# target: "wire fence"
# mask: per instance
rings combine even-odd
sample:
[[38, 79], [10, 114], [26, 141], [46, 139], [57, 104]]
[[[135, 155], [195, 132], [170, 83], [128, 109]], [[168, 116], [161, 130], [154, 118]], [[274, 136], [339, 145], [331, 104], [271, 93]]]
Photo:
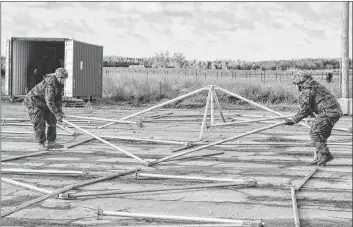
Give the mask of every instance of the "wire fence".
[[[214, 78], [221, 79], [225, 78], [238, 79], [253, 79], [264, 82], [269, 81], [273, 82], [274, 80], [279, 82], [284, 81], [290, 81], [294, 73], [293, 71], [275, 71], [267, 70], [269, 71], [255, 70], [240, 70], [202, 69], [171, 69], [149, 68], [137, 68], [115, 67], [104, 67], [104, 75], [114, 76], [114, 75], [139, 76], [154, 76], [158, 77], [162, 76], [169, 77], [197, 77], [206, 79], [209, 78]], [[338, 70], [331, 71], [327, 70], [318, 70], [316, 71], [309, 71], [313, 78], [319, 81], [328, 81], [328, 77], [330, 72], [332, 75], [332, 81], [336, 80], [340, 80], [340, 71]], [[350, 70], [349, 75], [350, 80], [352, 80], [352, 70]]]

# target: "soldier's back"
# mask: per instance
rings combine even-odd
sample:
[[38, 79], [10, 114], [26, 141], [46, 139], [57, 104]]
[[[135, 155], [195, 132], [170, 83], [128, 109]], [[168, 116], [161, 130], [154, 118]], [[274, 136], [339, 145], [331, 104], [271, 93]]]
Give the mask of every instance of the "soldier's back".
[[314, 111], [318, 113], [318, 114], [322, 113], [329, 114], [337, 114], [342, 113], [342, 111], [339, 103], [336, 98], [331, 92], [330, 90], [323, 85], [314, 80], [313, 79], [312, 85], [314, 85], [313, 88], [315, 88], [315, 99], [314, 97], [315, 106]]
[[23, 103], [28, 107], [32, 107], [35, 106], [44, 108], [48, 108], [47, 107], [45, 99], [45, 95], [47, 86], [52, 86], [57, 87], [57, 82], [55, 76], [51, 75], [47, 77], [46, 77], [39, 83], [30, 90], [24, 99]]

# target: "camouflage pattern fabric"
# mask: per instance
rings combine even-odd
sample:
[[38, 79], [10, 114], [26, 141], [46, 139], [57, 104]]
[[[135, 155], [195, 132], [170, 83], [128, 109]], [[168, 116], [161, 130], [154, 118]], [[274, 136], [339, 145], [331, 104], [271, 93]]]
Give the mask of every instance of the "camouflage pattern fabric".
[[58, 81], [54, 75], [49, 75], [51, 76], [46, 77], [43, 81], [38, 84], [30, 91], [28, 93], [24, 99], [23, 104], [28, 108], [42, 108], [44, 111], [49, 110], [57, 117], [62, 114], [62, 99], [63, 87]]
[[311, 139], [316, 148], [316, 151], [321, 154], [329, 152], [326, 142], [330, 135], [333, 127], [343, 114], [340, 105], [336, 99], [327, 88], [320, 84], [310, 77], [296, 85], [299, 87], [300, 94], [299, 97], [300, 109], [296, 115], [292, 119], [294, 123], [298, 123], [303, 119], [314, 113], [318, 115], [311, 125], [310, 133]]
[[[40, 143], [44, 143], [46, 140], [51, 141], [55, 141], [56, 139], [56, 127], [57, 121], [55, 116], [51, 111], [47, 110], [46, 111], [41, 108], [37, 108], [36, 107], [32, 108], [29, 108], [28, 111], [31, 123], [33, 124], [35, 133], [35, 138], [36, 142]], [[47, 135], [47, 139], [45, 133], [46, 127], [46, 122], [48, 126]]]
[[331, 133], [333, 127], [338, 121], [340, 117], [336, 117], [318, 116], [312, 123], [310, 130], [310, 134], [311, 140], [313, 143], [316, 149], [316, 153], [323, 154], [325, 153], [329, 153], [329, 149], [327, 146], [327, 139], [330, 137]]
[[336, 99], [327, 88], [317, 82], [314, 79], [310, 78], [303, 83], [298, 85], [299, 87], [300, 93], [299, 97], [300, 109], [293, 119], [294, 123], [297, 123], [303, 119], [314, 113], [318, 115], [330, 117], [341, 117], [343, 114], [340, 105]]
[[66, 78], [68, 77], [68, 73], [66, 69], [64, 68], [58, 68], [57, 70], [56, 68], [55, 75], [59, 78]]
[[35, 86], [32, 90], [28, 92], [23, 102], [23, 104], [27, 107], [29, 116], [34, 127], [36, 141], [42, 144], [45, 140], [45, 123], [49, 124], [48, 125], [48, 129], [47, 136], [48, 141], [54, 141], [56, 138], [56, 127], [57, 119], [63, 115], [62, 110], [62, 99], [63, 87], [58, 81], [54, 75], [51, 75]]

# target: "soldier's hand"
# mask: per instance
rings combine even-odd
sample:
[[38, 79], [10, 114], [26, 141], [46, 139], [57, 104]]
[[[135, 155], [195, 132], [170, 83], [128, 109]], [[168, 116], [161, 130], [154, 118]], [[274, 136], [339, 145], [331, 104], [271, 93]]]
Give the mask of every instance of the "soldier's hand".
[[57, 121], [58, 123], [62, 123], [62, 120], [64, 116], [64, 114], [59, 114], [57, 117]]
[[294, 125], [294, 123], [292, 119], [285, 119], [285, 125]]

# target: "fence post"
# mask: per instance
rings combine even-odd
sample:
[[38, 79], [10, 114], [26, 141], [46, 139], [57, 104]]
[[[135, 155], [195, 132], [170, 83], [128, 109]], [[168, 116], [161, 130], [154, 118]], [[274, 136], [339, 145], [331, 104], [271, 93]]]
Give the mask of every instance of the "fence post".
[[162, 97], [161, 92], [162, 94], [162, 85], [160, 80], [159, 86], [160, 96], [159, 95], [160, 99]]
[[265, 82], [266, 79], [266, 71], [264, 71], [264, 84], [266, 81]]
[[260, 80], [262, 83], [263, 78], [262, 80], [262, 71], [260, 71]]

